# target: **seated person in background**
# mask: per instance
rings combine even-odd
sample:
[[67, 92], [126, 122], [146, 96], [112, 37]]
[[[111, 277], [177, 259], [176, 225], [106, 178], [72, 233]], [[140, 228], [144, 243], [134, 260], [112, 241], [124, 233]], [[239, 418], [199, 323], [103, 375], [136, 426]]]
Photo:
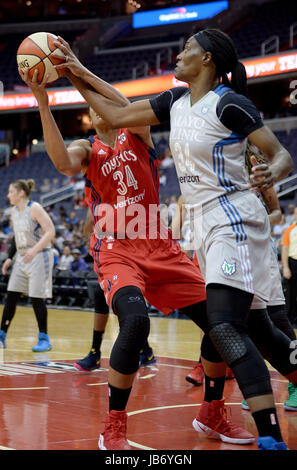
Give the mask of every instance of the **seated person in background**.
[[275, 243], [277, 249], [278, 255], [280, 255], [281, 249], [281, 240], [284, 233], [284, 232], [289, 225], [290, 224], [286, 223], [285, 217], [282, 209], [282, 214], [280, 222], [272, 227], [271, 234], [272, 237]]
[[72, 211], [69, 216], [70, 217], [67, 217], [66, 221], [72, 225], [73, 226], [79, 222], [79, 218], [77, 216], [75, 211]]
[[62, 254], [64, 247], [63, 243], [65, 240], [61, 234], [61, 232], [57, 231], [56, 232], [56, 236], [54, 241], [55, 245]]
[[89, 269], [89, 267], [83, 258], [81, 258], [81, 254], [79, 249], [74, 249], [72, 252], [73, 260], [71, 263], [70, 268], [72, 273], [77, 272], [75, 271], [81, 270], [88, 271]]
[[57, 267], [57, 269], [62, 270], [70, 270], [71, 266], [71, 264], [74, 260], [74, 258], [71, 253], [71, 250], [69, 246], [65, 246], [63, 250], [63, 254], [58, 262]]
[[290, 225], [294, 223], [295, 223], [295, 215], [294, 217], [295, 205], [293, 204], [289, 204], [287, 208], [288, 212], [285, 218], [287, 224]]
[[49, 178], [44, 178], [43, 183], [40, 187], [39, 189], [41, 191], [39, 192], [46, 193], [51, 191], [51, 184]]
[[53, 191], [59, 189], [61, 185], [60, 186], [59, 180], [60, 179], [56, 177], [54, 178], [53, 178], [51, 187], [51, 191], [52, 189]]
[[165, 151], [164, 156], [164, 160], [163, 158], [160, 164], [160, 168], [167, 168], [172, 167], [174, 166], [174, 162], [172, 157], [170, 149], [169, 148]]

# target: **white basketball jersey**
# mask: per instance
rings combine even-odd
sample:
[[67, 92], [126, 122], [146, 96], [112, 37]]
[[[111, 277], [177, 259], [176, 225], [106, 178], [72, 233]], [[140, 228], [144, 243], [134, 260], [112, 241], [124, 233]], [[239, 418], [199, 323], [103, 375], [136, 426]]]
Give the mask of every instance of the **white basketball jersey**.
[[199, 205], [203, 206], [218, 197], [230, 194], [236, 191], [243, 191], [248, 189], [248, 175], [245, 163], [246, 138], [242, 135], [232, 132], [223, 125], [218, 118], [216, 110], [218, 102], [223, 94], [231, 90], [227, 87], [220, 85], [213, 91], [209, 91], [206, 95], [193, 105], [191, 105], [191, 94], [187, 92], [174, 102], [171, 108], [170, 115], [171, 130], [170, 135], [170, 147], [175, 163], [184, 203], [192, 207]]
[[[11, 216], [15, 238], [16, 247], [18, 252], [23, 252], [32, 247], [39, 241], [43, 234], [43, 232], [40, 225], [32, 219], [30, 212], [30, 207], [34, 201], [29, 201], [28, 205], [25, 208], [21, 213], [16, 205], [12, 212], [12, 216]], [[49, 244], [45, 249], [50, 248]]]

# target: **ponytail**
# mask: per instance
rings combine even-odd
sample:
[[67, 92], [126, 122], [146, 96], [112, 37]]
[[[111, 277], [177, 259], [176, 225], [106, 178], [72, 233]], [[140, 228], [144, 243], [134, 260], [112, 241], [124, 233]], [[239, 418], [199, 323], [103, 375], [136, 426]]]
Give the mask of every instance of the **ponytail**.
[[231, 77], [231, 86], [236, 92], [246, 96], [248, 94], [247, 87], [247, 78], [245, 66], [239, 61], [237, 61], [234, 67], [231, 72], [232, 76]]
[[12, 183], [13, 186], [19, 191], [23, 190], [24, 191], [26, 196], [29, 197], [32, 190], [34, 190], [35, 186], [35, 183], [33, 179], [24, 180], [23, 178]]

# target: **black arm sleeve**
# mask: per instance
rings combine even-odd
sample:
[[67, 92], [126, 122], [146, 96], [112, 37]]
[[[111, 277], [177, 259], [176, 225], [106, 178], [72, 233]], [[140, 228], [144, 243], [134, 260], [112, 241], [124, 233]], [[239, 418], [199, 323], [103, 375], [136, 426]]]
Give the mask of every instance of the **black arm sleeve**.
[[11, 242], [11, 244], [8, 251], [8, 258], [12, 259], [17, 250], [16, 249], [15, 237], [14, 236]]
[[232, 92], [228, 92], [219, 100], [216, 111], [219, 119], [223, 125], [232, 131], [246, 137], [251, 133], [264, 125], [259, 112], [253, 103], [245, 96]]
[[190, 90], [186, 87], [177, 87], [168, 90], [151, 99], [150, 98], [150, 103], [154, 112], [160, 123], [165, 122], [170, 120], [170, 111], [172, 106], [174, 102], [178, 99], [184, 94]]

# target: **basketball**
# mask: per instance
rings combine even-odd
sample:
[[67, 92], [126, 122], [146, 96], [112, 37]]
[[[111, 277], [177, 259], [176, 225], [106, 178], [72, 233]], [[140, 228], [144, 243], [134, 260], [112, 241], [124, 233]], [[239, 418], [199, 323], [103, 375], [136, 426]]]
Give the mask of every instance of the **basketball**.
[[[20, 45], [17, 51], [17, 63], [19, 68], [23, 71], [29, 68], [29, 76], [31, 79], [36, 68], [38, 72], [37, 80], [40, 84], [44, 81], [47, 75], [49, 76], [48, 82], [52, 82], [58, 79], [61, 74], [61, 70], [57, 71], [53, 66], [64, 62], [65, 57], [61, 50], [55, 46], [54, 41], [58, 38], [54, 34], [43, 32], [37, 32], [25, 38]], [[53, 56], [53, 53], [61, 55], [61, 59]]]

